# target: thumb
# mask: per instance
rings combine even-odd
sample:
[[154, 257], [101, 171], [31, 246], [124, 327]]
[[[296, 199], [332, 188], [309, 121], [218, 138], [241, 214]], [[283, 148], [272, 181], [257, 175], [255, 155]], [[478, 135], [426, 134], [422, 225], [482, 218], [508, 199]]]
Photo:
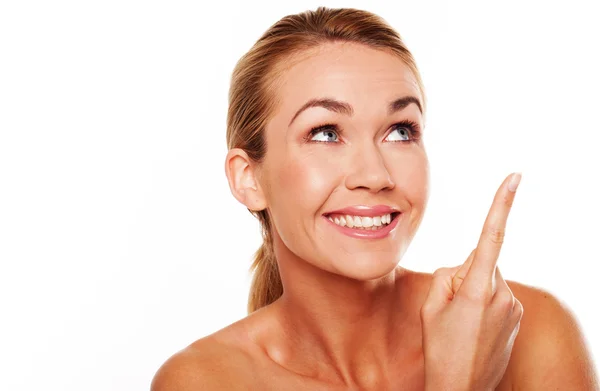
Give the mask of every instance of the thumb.
[[448, 303], [454, 299], [454, 292], [452, 288], [452, 278], [462, 265], [451, 268], [445, 267], [436, 270], [433, 274], [429, 291], [422, 308], [422, 312], [429, 313], [429, 312], [434, 313], [439, 311]]
[[452, 288], [454, 293], [457, 293], [465, 278], [468, 272], [473, 261], [476, 249], [474, 249], [470, 254], [465, 263], [461, 266], [452, 279]]

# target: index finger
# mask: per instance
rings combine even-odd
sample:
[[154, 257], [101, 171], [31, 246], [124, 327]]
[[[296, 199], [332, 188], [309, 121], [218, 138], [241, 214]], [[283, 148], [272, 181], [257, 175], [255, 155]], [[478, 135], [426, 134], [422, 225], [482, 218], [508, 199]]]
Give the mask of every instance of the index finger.
[[487, 287], [492, 280], [497, 262], [504, 239], [507, 220], [514, 200], [516, 190], [521, 178], [521, 173], [513, 173], [507, 177], [497, 191], [493, 202], [484, 224], [482, 232], [477, 246], [475, 252], [474, 258], [463, 283], [474, 288], [474, 283], [479, 289], [483, 284]]

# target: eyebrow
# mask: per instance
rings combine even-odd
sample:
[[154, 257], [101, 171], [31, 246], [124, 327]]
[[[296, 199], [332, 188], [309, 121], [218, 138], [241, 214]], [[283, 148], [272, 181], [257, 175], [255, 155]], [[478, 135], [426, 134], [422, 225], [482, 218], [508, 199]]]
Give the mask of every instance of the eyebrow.
[[[345, 115], [352, 116], [354, 112], [353, 108], [349, 103], [329, 98], [319, 98], [310, 100], [303, 105], [296, 113], [293, 117], [288, 126], [290, 126], [302, 111], [312, 107], [322, 107], [330, 111]], [[388, 115], [389, 115], [402, 110], [412, 103], [416, 104], [422, 115], [422, 107], [419, 99], [413, 96], [405, 96], [392, 101], [388, 106]]]

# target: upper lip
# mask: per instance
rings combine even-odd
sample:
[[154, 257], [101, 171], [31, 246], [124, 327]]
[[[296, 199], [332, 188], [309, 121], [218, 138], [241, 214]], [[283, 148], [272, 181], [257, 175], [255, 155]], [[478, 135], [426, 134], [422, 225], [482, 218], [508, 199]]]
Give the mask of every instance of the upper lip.
[[332, 211], [325, 213], [325, 215], [336, 214], [369, 217], [382, 216], [382, 215], [394, 213], [399, 211], [398, 209], [385, 205], [366, 206], [364, 205], [355, 205]]

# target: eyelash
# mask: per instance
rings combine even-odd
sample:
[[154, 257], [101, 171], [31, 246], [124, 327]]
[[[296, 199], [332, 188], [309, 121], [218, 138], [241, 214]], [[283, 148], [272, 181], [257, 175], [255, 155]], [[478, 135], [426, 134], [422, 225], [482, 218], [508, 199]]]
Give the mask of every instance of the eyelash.
[[[407, 128], [411, 134], [411, 138], [409, 140], [401, 141], [393, 141], [391, 142], [412, 143], [417, 142], [421, 137], [421, 133], [420, 126], [415, 122], [411, 120], [404, 120], [399, 122], [392, 125], [393, 131], [399, 128]], [[341, 134], [341, 132], [337, 125], [328, 123], [323, 125], [316, 126], [311, 129], [305, 139], [307, 142], [318, 143], [328, 143], [326, 144], [337, 143], [333, 142], [314, 140], [310, 140], [316, 134], [326, 130], [334, 131], [339, 137]]]

